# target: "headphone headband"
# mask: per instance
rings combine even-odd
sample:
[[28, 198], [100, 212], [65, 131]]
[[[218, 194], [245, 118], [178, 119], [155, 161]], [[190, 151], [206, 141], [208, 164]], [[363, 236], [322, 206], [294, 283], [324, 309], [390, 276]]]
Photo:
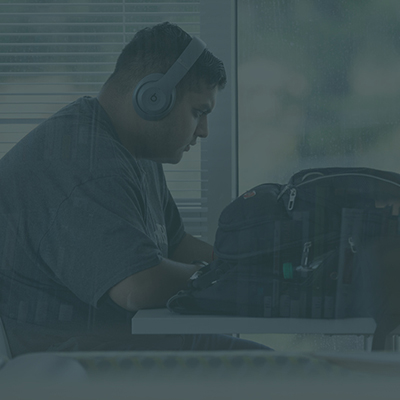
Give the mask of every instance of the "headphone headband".
[[206, 47], [205, 43], [197, 37], [193, 37], [191, 41], [179, 57], [162, 78], [158, 81], [157, 85], [162, 88], [166, 90], [172, 90], [183, 78], [204, 51]]

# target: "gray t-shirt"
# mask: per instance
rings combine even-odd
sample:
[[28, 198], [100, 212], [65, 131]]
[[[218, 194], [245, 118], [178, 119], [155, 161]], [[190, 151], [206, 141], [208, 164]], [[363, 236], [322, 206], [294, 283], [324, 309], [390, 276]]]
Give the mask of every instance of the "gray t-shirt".
[[116, 305], [108, 298], [107, 291], [122, 280], [135, 273], [152, 267], [171, 254], [185, 234], [179, 213], [167, 187], [161, 165], [152, 161], [134, 158], [120, 142], [107, 115], [95, 98], [84, 97], [62, 109], [27, 135], [0, 160], [0, 245], [2, 250], [0, 272], [0, 313], [10, 334], [12, 350], [16, 354], [27, 351], [39, 351], [62, 342], [73, 336], [107, 332], [110, 336], [122, 330], [129, 332], [131, 314]]

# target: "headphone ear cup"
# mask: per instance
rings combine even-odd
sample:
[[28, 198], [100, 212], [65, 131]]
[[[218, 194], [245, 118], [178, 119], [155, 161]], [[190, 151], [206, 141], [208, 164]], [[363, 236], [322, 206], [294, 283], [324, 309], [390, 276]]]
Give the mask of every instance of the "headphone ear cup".
[[135, 110], [140, 117], [146, 120], [160, 120], [169, 114], [173, 107], [176, 99], [176, 90], [174, 87], [171, 91], [167, 91], [156, 84], [165, 75], [158, 73], [154, 74], [151, 74], [143, 78], [137, 85], [134, 91], [132, 100]]

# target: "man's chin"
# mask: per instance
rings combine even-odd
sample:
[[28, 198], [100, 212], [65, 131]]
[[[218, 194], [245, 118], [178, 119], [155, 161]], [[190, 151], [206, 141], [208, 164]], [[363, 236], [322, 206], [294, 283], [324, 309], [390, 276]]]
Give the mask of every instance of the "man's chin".
[[183, 153], [180, 153], [173, 156], [164, 156], [156, 158], [152, 158], [152, 160], [158, 162], [158, 163], [169, 164], [177, 164], [181, 161], [183, 157]]

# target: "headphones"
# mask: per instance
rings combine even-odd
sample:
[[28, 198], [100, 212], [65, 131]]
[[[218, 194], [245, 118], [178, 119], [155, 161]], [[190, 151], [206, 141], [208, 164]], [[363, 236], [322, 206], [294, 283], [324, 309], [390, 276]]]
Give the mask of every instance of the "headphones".
[[155, 73], [148, 75], [141, 80], [137, 85], [134, 91], [132, 100], [134, 108], [138, 115], [143, 119], [151, 121], [160, 120], [167, 116], [173, 108], [176, 98], [176, 86], [186, 74], [203, 52], [206, 47], [205, 43], [196, 37], [193, 37], [189, 44], [181, 54], [177, 60], [169, 69], [165, 74]]

